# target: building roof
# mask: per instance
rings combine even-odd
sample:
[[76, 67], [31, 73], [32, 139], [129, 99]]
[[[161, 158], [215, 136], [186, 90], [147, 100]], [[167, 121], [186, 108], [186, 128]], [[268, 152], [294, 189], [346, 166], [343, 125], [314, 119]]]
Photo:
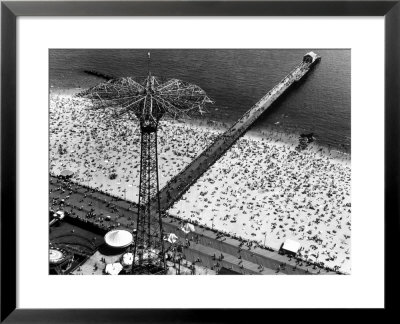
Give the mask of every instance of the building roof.
[[300, 248], [300, 243], [291, 239], [286, 239], [282, 247], [282, 249], [290, 252], [297, 253]]
[[133, 240], [133, 235], [129, 232], [125, 230], [112, 230], [105, 235], [104, 239], [107, 245], [108, 245], [115, 248], [120, 248], [125, 247], [131, 244]]

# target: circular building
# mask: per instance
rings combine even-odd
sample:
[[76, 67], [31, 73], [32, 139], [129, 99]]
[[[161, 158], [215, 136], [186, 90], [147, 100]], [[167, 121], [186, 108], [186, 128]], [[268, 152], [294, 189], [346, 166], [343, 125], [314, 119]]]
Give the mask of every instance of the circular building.
[[61, 263], [67, 259], [68, 255], [69, 254], [65, 251], [61, 249], [57, 248], [50, 248], [49, 251], [49, 261], [51, 265], [57, 265]]
[[66, 250], [56, 247], [51, 247], [49, 250], [49, 266], [50, 274], [63, 274], [67, 273], [70, 268], [71, 264], [71, 260], [73, 259], [73, 255]]
[[129, 231], [125, 230], [112, 230], [105, 235], [104, 239], [107, 245], [113, 248], [123, 248], [128, 246], [132, 243], [133, 239], [133, 236]]

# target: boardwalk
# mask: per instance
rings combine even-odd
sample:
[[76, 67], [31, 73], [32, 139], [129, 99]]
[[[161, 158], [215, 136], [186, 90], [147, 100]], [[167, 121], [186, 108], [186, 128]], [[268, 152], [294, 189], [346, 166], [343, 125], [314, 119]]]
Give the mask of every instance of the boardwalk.
[[[183, 253], [188, 261], [192, 262], [200, 258], [202, 266], [210, 267], [217, 263], [221, 266], [246, 274], [325, 274], [333, 274], [322, 269], [316, 268], [309, 264], [292, 259], [274, 252], [256, 247], [241, 247], [241, 242], [234, 238], [218, 236], [216, 232], [200, 226], [195, 226], [195, 233], [188, 235], [191, 243], [189, 248], [185, 248]], [[137, 214], [137, 205], [98, 191], [86, 188], [80, 185], [63, 181], [51, 175], [50, 180], [50, 207], [54, 210], [62, 209], [70, 214], [72, 220], [78, 220], [87, 226], [91, 224], [96, 228], [102, 228], [104, 233], [114, 227], [125, 228], [130, 231], [134, 228]], [[182, 221], [166, 215], [163, 219], [163, 230], [167, 233], [175, 233], [182, 238], [184, 233], [180, 230]], [[218, 257], [222, 252], [224, 256], [222, 261], [214, 260], [214, 254]], [[96, 214], [95, 218], [87, 215], [90, 211]], [[107, 222], [104, 218], [110, 214], [112, 219]], [[258, 265], [264, 266], [261, 270]]]

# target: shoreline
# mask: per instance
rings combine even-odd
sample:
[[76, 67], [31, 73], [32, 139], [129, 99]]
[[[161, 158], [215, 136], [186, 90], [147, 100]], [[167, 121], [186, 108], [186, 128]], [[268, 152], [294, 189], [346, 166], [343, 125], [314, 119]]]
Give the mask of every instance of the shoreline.
[[[269, 130], [259, 130], [249, 129], [240, 139], [261, 141], [265, 141], [271, 144], [280, 145], [285, 145], [295, 147], [299, 144], [299, 135]], [[333, 157], [337, 162], [349, 164], [351, 163], [351, 154], [337, 150], [328, 148], [315, 142], [308, 145], [307, 149], [316, 152], [323, 152], [321, 154]], [[222, 133], [228, 130], [232, 126], [224, 122], [201, 120], [185, 120], [182, 124], [198, 126]]]
[[[263, 139], [271, 141], [277, 144], [286, 144], [294, 147], [298, 145], [300, 134], [281, 132], [270, 129], [254, 129], [250, 128], [241, 138], [261, 140]], [[215, 120], [200, 119], [192, 118], [194, 119], [172, 120], [163, 120], [163, 122], [177, 123], [181, 125], [190, 125], [204, 128], [213, 132], [222, 133], [229, 129], [234, 123], [233, 121], [229, 123]], [[334, 154], [338, 161], [350, 164], [351, 162], [351, 152], [342, 151], [335, 147], [330, 148], [317, 142], [315, 142], [308, 145], [308, 148], [317, 151], [322, 151], [326, 155], [330, 155]], [[86, 88], [50, 88], [49, 94], [50, 98], [56, 96], [71, 98], [76, 94], [85, 89]]]

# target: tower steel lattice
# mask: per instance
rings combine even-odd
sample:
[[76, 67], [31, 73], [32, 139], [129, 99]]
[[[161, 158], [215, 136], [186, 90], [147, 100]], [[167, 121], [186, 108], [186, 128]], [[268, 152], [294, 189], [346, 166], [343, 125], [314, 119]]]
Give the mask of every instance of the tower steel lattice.
[[188, 117], [197, 113], [203, 114], [206, 104], [213, 102], [200, 87], [177, 79], [171, 79], [163, 83], [160, 78], [152, 76], [150, 69], [150, 53], [148, 53], [148, 75], [142, 83], [130, 77], [115, 79], [102, 83], [79, 94], [79, 96], [90, 99], [94, 109], [111, 110], [114, 117], [120, 117], [124, 115], [137, 120], [140, 126], [141, 138], [140, 173], [139, 193], [137, 222], [133, 252], [134, 256], [134, 264], [132, 268], [132, 274], [148, 274], [165, 273], [166, 268], [164, 244], [164, 234], [162, 224], [162, 217], [160, 209], [157, 149], [157, 132], [160, 119], [164, 117], [175, 119], [182, 117]]

